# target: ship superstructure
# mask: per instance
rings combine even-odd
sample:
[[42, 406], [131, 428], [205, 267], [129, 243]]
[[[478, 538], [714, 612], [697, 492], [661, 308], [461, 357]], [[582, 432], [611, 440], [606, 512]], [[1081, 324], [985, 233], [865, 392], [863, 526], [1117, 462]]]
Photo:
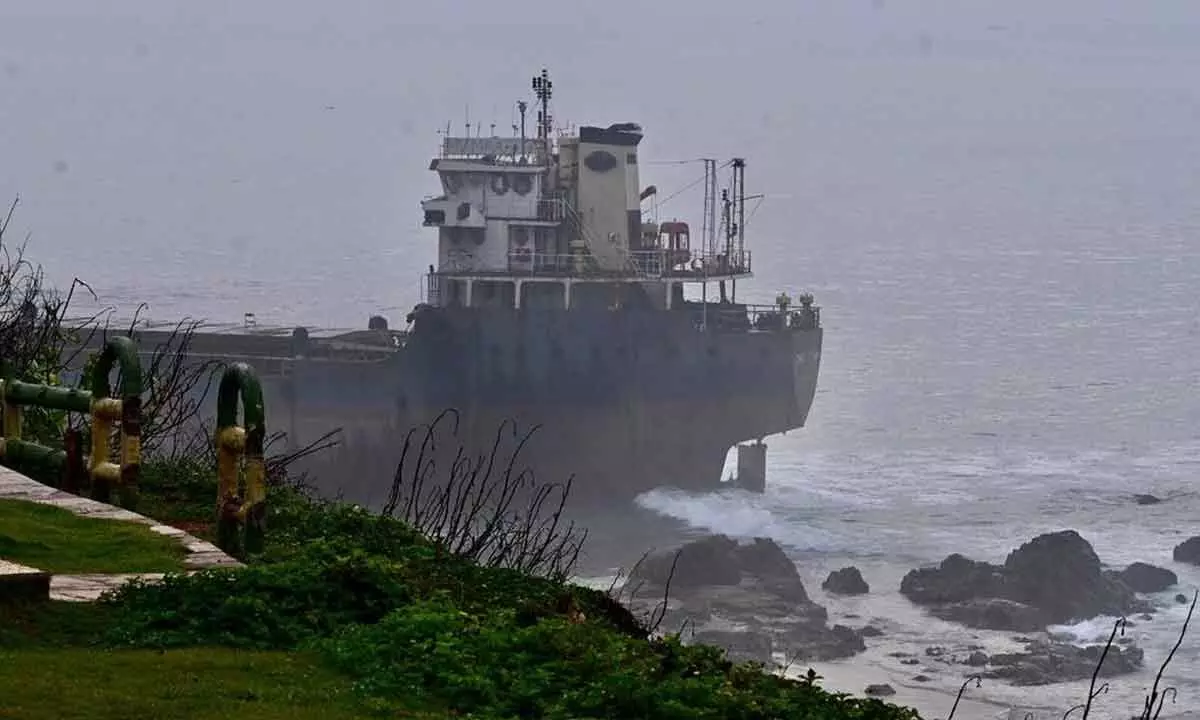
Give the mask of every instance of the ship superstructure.
[[[740, 484], [761, 490], [765, 474], [763, 437], [804, 426], [816, 389], [822, 339], [818, 309], [806, 294], [794, 308], [782, 293], [774, 306], [757, 307], [736, 303], [737, 283], [752, 278], [751, 254], [745, 245], [745, 160], [707, 161], [700, 237], [694, 239], [688, 222], [648, 222], [641, 207], [657, 190], [641, 186], [639, 152], [644, 130], [631, 121], [554, 133], [550, 109], [552, 85], [545, 70], [533, 79], [537, 114], [534, 134], [525, 137], [526, 104], [520, 102], [521, 124], [517, 137], [444, 136], [431, 166], [441, 191], [421, 202], [421, 224], [437, 233], [437, 255], [426, 276], [423, 301], [409, 315], [406, 331], [392, 331], [382, 318], [373, 318], [369, 330], [327, 338], [302, 327], [277, 335], [255, 328], [196, 336], [194, 348], [201, 353], [243, 357], [263, 372], [273, 422], [298, 446], [333, 428], [342, 428], [348, 452], [319, 475], [333, 487], [370, 500], [388, 484], [404, 433], [454, 407], [460, 416], [459, 437], [473, 450], [490, 447], [503, 420], [539, 429], [522, 453], [522, 462], [550, 480], [575, 476], [574, 494], [585, 499], [622, 498], [663, 484], [698, 490], [720, 488], [727, 453], [738, 445]], [[718, 195], [718, 170], [729, 171], [729, 186]], [[149, 352], [161, 335], [147, 330], [142, 339]], [[347, 465], [353, 459], [374, 458], [377, 467]]]
[[[744, 160], [732, 160], [734, 195], [722, 198], [726, 233], [719, 247], [712, 232], [708, 244], [693, 245], [687, 222], [643, 223], [642, 203], [657, 190], [639, 185], [638, 149], [644, 133], [636, 123], [580, 127], [577, 134], [552, 138], [549, 107], [550, 81], [545, 74], [534, 79], [541, 102], [537, 138], [444, 137], [441, 154], [429, 166], [437, 173], [444, 194], [422, 201], [424, 226], [438, 228], [438, 263], [427, 284], [430, 305], [449, 306], [571, 309], [639, 302], [663, 311], [682, 306], [684, 283], [731, 283], [751, 276], [751, 255], [744, 247], [744, 188]], [[715, 161], [707, 161], [705, 189], [711, 194], [716, 181]], [[712, 194], [706, 196], [706, 209], [716, 207]], [[715, 230], [715, 218], [706, 212], [706, 219]]]

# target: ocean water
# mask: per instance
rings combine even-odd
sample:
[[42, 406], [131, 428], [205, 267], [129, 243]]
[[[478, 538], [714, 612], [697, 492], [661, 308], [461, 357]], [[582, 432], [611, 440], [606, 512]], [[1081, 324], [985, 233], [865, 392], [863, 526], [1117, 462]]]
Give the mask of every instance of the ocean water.
[[[778, 290], [815, 292], [827, 333], [820, 386], [807, 428], [768, 441], [768, 490], [764, 495], [651, 492], [639, 499], [645, 533], [631, 533], [627, 545], [675, 530], [773, 536], [793, 555], [810, 589], [838, 616], [875, 617], [886, 632], [862, 661], [887, 665], [894, 649], [1009, 641], [930, 620], [896, 593], [905, 571], [955, 552], [994, 562], [1039, 532], [1075, 528], [1115, 567], [1136, 559], [1174, 568], [1186, 593], [1200, 584], [1200, 572], [1170, 562], [1173, 544], [1200, 531], [1200, 291], [1200, 133], [1200, 7], [1186, 0], [1133, 4], [1116, 0], [750, 2], [699, 10], [681, 0], [574, 8], [524, 0], [492, 7], [459, 0], [416, 12], [379, 0], [340, 6], [279, 0], [251, 3], [69, 2], [0, 7], [0, 198], [22, 195], [13, 228], [55, 282], [84, 278], [96, 292], [76, 306], [129, 316], [143, 300], [150, 318], [202, 317], [235, 321], [252, 311], [261, 323], [360, 327], [374, 311], [399, 319], [417, 299], [419, 275], [434, 257], [434, 237], [420, 228], [418, 201], [437, 189], [427, 167], [445, 123], [494, 123], [505, 133], [531, 76], [545, 63], [555, 81], [555, 114], [561, 123], [643, 123], [643, 184], [655, 183], [665, 198], [703, 173], [695, 158], [745, 156], [749, 191], [765, 195], [746, 223], [758, 273], [738, 297], [768, 303]], [[1200, 635], [1186, 641], [1166, 674], [1180, 698], [1163, 716], [1200, 710]], [[1129, 630], [1155, 669], [1175, 639], [1184, 612], [1164, 596], [1162, 612]], [[1014, 690], [987, 682], [971, 696], [1062, 711], [1083, 698], [1082, 686]], [[864, 600], [821, 599], [819, 583], [829, 568], [859, 565], [874, 589]], [[1138, 711], [1150, 671], [1113, 681], [1098, 710], [1121, 718]], [[702, 198], [690, 191], [655, 207], [660, 219], [698, 218]], [[637, 560], [639, 549], [598, 539], [613, 563]], [[1136, 507], [1130, 496], [1144, 491], [1168, 498], [1161, 506]], [[932, 674], [941, 689], [957, 688], [958, 678], [944, 667]], [[1105, 633], [1104, 619], [1072, 629], [1085, 639]]]

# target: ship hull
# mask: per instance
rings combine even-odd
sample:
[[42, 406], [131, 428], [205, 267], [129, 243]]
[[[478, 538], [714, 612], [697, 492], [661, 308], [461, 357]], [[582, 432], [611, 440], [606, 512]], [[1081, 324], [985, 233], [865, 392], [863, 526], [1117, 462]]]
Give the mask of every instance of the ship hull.
[[[385, 494], [409, 432], [442, 418], [434, 436], [442, 448], [464, 446], [472, 455], [488, 454], [497, 443], [503, 460], [525, 438], [515, 468], [531, 470], [539, 482], [561, 483], [572, 477], [572, 503], [623, 500], [657, 486], [709, 491], [720, 486], [726, 454], [735, 445], [804, 426], [811, 408], [819, 372], [822, 335], [820, 328], [724, 332], [713, 328], [701, 332], [687, 313], [664, 317], [664, 313], [478, 312], [437, 308], [417, 318], [403, 350], [389, 361], [333, 372], [328, 362], [294, 361], [287, 377], [267, 377], [274, 427], [287, 430], [294, 445], [309, 442], [332, 428], [344, 429], [344, 448], [312, 473], [348, 496], [370, 503]], [[410, 445], [410, 453], [425, 435], [418, 429]], [[452, 458], [442, 457], [443, 472]]]
[[[289, 446], [297, 449], [337, 429], [339, 448], [306, 459], [305, 467], [321, 492], [377, 507], [385, 501], [410, 433], [409, 473], [427, 427], [437, 420], [438, 479], [443, 479], [459, 446], [472, 456], [487, 456], [498, 443], [497, 477], [520, 444], [513, 468], [532, 472], [540, 483], [572, 482], [571, 505], [625, 501], [649, 489], [666, 486], [701, 491], [720, 488], [726, 455], [734, 445], [802, 427], [811, 408], [819, 372], [822, 338], [821, 327], [721, 328], [718, 309], [701, 330], [696, 312], [478, 311], [474, 309], [428, 308], [416, 313], [402, 346], [374, 361], [305, 356], [304, 352], [281, 358], [279, 349], [253, 348], [236, 335], [197, 338], [208, 352], [254, 365], [263, 381], [269, 432], [286, 432]], [[138, 338], [145, 353], [166, 338], [147, 332]]]

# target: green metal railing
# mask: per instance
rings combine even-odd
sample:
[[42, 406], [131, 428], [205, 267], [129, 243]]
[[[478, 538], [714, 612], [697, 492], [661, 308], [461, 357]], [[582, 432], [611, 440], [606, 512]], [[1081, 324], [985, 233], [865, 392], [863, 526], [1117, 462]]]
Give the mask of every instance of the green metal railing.
[[[108, 503], [116, 487], [119, 505], [130, 509], [136, 505], [141, 458], [141, 425], [143, 374], [135, 343], [128, 337], [120, 336], [107, 340], [88, 378], [88, 390], [16, 381], [8, 368], [0, 370], [0, 414], [4, 428], [0, 440], [0, 463], [43, 478], [56, 474], [61, 489], [77, 494], [85, 477], [90, 478], [91, 498]], [[262, 552], [266, 523], [265, 416], [262, 387], [252, 367], [240, 362], [225, 367], [219, 383], [217, 401], [217, 427], [214, 440], [217, 456], [217, 489], [216, 508], [217, 544], [226, 551]], [[91, 423], [90, 453], [84, 457], [82, 431], [72, 428], [65, 431], [62, 450], [24, 439], [24, 409], [34, 407], [89, 415]], [[109, 378], [114, 368], [121, 369], [118, 396], [114, 397]], [[117, 462], [111, 458], [113, 427], [120, 427]], [[242, 425], [237, 424], [239, 401], [242, 411]], [[244, 493], [239, 493], [239, 481], [244, 477]]]
[[[264, 540], [266, 508], [266, 484], [264, 459], [265, 415], [261, 386], [253, 370], [246, 363], [236, 363], [225, 369], [218, 388], [217, 427], [216, 433], [218, 490], [217, 544], [221, 549], [232, 553], [238, 550], [239, 533], [243, 535], [244, 550], [249, 553], [261, 552]], [[244, 470], [245, 492], [239, 495], [239, 480]], [[237, 424], [239, 400], [242, 408], [242, 425]]]
[[[92, 497], [105, 502], [110, 500], [113, 486], [117, 486], [120, 505], [128, 507], [135, 504], [140, 463], [142, 372], [135, 345], [129, 337], [117, 336], [107, 341], [90, 375], [90, 391], [23, 382], [13, 378], [9, 370], [0, 385], [0, 405], [3, 409], [4, 436], [0, 444], [0, 460], [18, 469], [40, 469], [60, 473], [62, 488], [72, 492], [77, 491], [83, 463], [80, 432], [69, 429], [64, 437], [64, 449], [60, 450], [23, 439], [24, 407], [36, 407], [90, 415], [92, 426], [92, 442], [86, 470], [91, 479]], [[110, 442], [114, 422], [120, 426], [119, 462], [110, 462]], [[121, 369], [120, 397], [112, 397], [109, 375], [117, 365]]]

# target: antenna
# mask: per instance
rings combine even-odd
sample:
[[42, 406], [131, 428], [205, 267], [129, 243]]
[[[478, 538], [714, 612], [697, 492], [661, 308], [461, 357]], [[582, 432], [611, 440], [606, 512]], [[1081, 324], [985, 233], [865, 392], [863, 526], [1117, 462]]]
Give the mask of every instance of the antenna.
[[526, 157], [526, 119], [527, 103], [523, 100], [517, 102], [517, 106], [520, 116], [520, 137], [521, 141], [520, 150], [520, 155], [522, 159]]
[[731, 203], [729, 189], [721, 189], [722, 224], [725, 243], [724, 250], [726, 257], [730, 257], [732, 244], [736, 231], [731, 210]]
[[745, 199], [746, 201], [744, 182], [745, 162], [744, 158], [734, 158], [733, 163], [734, 174], [736, 185], [737, 221], [738, 253], [740, 259], [745, 249], [745, 233], [744, 229], [745, 217]]
[[549, 78], [547, 69], [542, 68], [540, 76], [534, 76], [532, 80], [532, 88], [541, 105], [538, 115], [539, 126], [538, 131], [538, 137], [543, 140], [546, 159], [550, 157], [550, 137], [552, 126], [552, 121], [549, 111], [549, 102], [552, 96], [552, 90], [553, 84]]
[[716, 159], [703, 159], [705, 170], [705, 185], [704, 204], [702, 220], [702, 240], [704, 251], [710, 256], [717, 255], [716, 238], [717, 200], [717, 172]]

